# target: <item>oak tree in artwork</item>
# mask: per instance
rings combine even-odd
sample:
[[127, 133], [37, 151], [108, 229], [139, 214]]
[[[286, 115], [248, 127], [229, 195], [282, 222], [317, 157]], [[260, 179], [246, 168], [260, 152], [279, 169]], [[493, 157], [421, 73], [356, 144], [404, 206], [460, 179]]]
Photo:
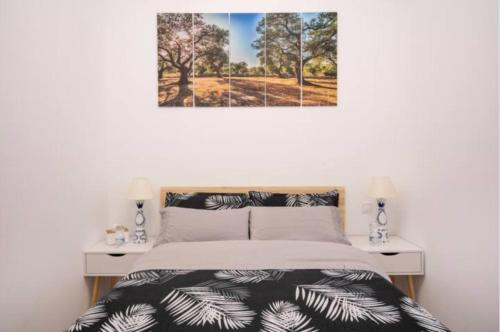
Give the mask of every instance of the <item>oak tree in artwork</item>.
[[[257, 27], [259, 37], [251, 44], [257, 50], [261, 63], [266, 65], [268, 94], [267, 98], [271, 105], [282, 106], [300, 104], [300, 89], [307, 92], [307, 105], [319, 105], [336, 104], [336, 75], [337, 53], [337, 14], [332, 12], [322, 12], [305, 14], [293, 13], [269, 13], [259, 23]], [[290, 81], [293, 76], [295, 84]], [[329, 96], [325, 100], [324, 96]]]
[[[337, 14], [332, 12], [319, 13], [317, 17], [308, 22], [304, 22], [303, 29], [301, 26], [301, 18], [299, 14], [295, 13], [275, 13], [267, 14], [266, 19], [262, 19], [259, 23], [257, 30], [260, 35], [258, 39], [254, 41], [253, 45], [258, 51], [258, 55], [261, 59], [261, 63], [266, 63], [269, 71], [281, 77], [285, 77], [289, 73], [291, 69], [298, 83], [303, 79], [303, 67], [315, 59], [322, 57], [326, 58], [336, 65], [337, 45]], [[301, 60], [301, 48], [303, 48], [302, 61]], [[304, 32], [304, 44], [301, 36]]]
[[214, 73], [221, 78], [224, 67], [229, 61], [229, 56], [227, 50], [229, 31], [212, 24], [207, 24], [203, 19], [203, 14], [164, 13], [157, 16], [158, 52], [159, 106], [192, 106], [192, 80], [195, 57], [202, 71]]
[[194, 43], [195, 71], [194, 75], [195, 87], [195, 106], [220, 107], [229, 106], [229, 14], [225, 13], [209, 13], [207, 14], [199, 14], [194, 16]]
[[164, 71], [168, 69], [176, 69], [179, 73], [178, 85], [188, 84], [189, 80], [189, 75], [192, 69], [193, 60], [192, 43], [192, 27], [193, 23], [191, 14], [159, 14], [157, 17], [159, 69], [159, 77], [161, 78]]
[[285, 77], [291, 71], [300, 84], [301, 23], [300, 13], [271, 13], [266, 15], [266, 18], [262, 18], [257, 27], [257, 31], [260, 37], [254, 41], [253, 46], [258, 49], [258, 54], [261, 59], [261, 63], [265, 63], [269, 72], [275, 74], [280, 77]]
[[332, 12], [323, 12], [319, 13], [303, 13], [303, 20], [302, 53], [302, 105], [307, 106], [328, 106], [337, 104], [337, 14]]
[[207, 68], [218, 77], [222, 77], [222, 71], [224, 67], [228, 65], [229, 61], [228, 47], [229, 43], [229, 30], [220, 27], [214, 24], [207, 24], [199, 13], [194, 15], [195, 21], [194, 23], [195, 33], [194, 49], [197, 63], [197, 66], [203, 66]]
[[324, 12], [309, 21], [304, 21], [303, 31], [304, 35], [303, 40], [303, 50], [302, 61], [303, 67], [307, 66], [316, 60], [321, 58], [330, 66], [324, 67], [311, 65], [311, 73], [314, 75], [322, 70], [326, 71], [329, 77], [334, 71], [336, 75], [337, 55], [337, 14], [330, 12]]

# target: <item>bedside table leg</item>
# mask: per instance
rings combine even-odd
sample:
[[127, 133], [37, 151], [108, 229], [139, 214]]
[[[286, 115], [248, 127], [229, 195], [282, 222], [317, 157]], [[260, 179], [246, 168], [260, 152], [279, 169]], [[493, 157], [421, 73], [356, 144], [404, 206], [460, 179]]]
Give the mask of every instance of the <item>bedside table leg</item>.
[[411, 299], [416, 300], [415, 287], [414, 289], [413, 276], [411, 275], [409, 275], [407, 276], [408, 280], [408, 294]]
[[116, 278], [114, 277], [109, 277], [109, 289], [112, 289], [114, 286], [116, 282]]
[[94, 276], [93, 288], [91, 302], [91, 306], [93, 306], [96, 304], [99, 293], [100, 283], [100, 278], [101, 277], [97, 276], [95, 278]]

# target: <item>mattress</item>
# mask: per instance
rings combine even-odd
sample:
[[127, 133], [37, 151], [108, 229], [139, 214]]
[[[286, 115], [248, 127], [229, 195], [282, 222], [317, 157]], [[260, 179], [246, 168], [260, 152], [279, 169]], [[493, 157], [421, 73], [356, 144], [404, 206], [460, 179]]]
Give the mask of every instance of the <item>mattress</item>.
[[172, 332], [189, 331], [257, 331], [268, 332], [359, 331], [425, 331], [440, 332], [449, 330], [420, 305], [406, 296], [391, 284], [388, 277], [369, 254], [347, 245], [324, 242], [294, 241], [251, 241], [182, 242], [160, 245], [141, 257], [136, 263], [133, 270], [116, 284], [114, 288], [70, 326], [67, 331], [133, 332], [137, 331], [168, 331]]

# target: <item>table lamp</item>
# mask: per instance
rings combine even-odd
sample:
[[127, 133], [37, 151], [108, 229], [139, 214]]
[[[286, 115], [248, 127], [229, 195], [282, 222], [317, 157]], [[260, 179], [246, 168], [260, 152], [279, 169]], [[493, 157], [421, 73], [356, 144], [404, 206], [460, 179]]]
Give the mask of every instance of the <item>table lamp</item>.
[[134, 178], [129, 186], [128, 193], [128, 199], [135, 201], [138, 209], [136, 214], [135, 221], [136, 226], [134, 239], [134, 243], [138, 243], [138, 244], [147, 242], [147, 237], [145, 229], [145, 225], [146, 219], [144, 215], [143, 208], [145, 200], [149, 200], [153, 198], [152, 186], [148, 179], [144, 178]]
[[380, 245], [388, 242], [389, 238], [387, 228], [387, 216], [385, 212], [385, 199], [396, 196], [396, 191], [389, 177], [387, 176], [379, 176], [375, 177], [372, 177], [369, 192], [369, 197], [377, 199], [378, 210], [376, 218], [370, 224], [370, 230], [369, 239], [371, 245]]

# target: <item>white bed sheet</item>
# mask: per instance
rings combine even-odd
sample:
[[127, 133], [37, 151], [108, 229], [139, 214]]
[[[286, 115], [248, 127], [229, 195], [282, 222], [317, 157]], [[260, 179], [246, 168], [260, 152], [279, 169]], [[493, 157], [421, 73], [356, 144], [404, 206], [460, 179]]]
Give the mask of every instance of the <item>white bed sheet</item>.
[[236, 241], [186, 242], [167, 243], [156, 247], [139, 258], [134, 265], [132, 272], [154, 269], [174, 269], [197, 270], [227, 269], [246, 270], [279, 269], [349, 269], [374, 271], [389, 280], [388, 276], [370, 254], [348, 245], [326, 242], [300, 241], [275, 241], [242, 240]]

